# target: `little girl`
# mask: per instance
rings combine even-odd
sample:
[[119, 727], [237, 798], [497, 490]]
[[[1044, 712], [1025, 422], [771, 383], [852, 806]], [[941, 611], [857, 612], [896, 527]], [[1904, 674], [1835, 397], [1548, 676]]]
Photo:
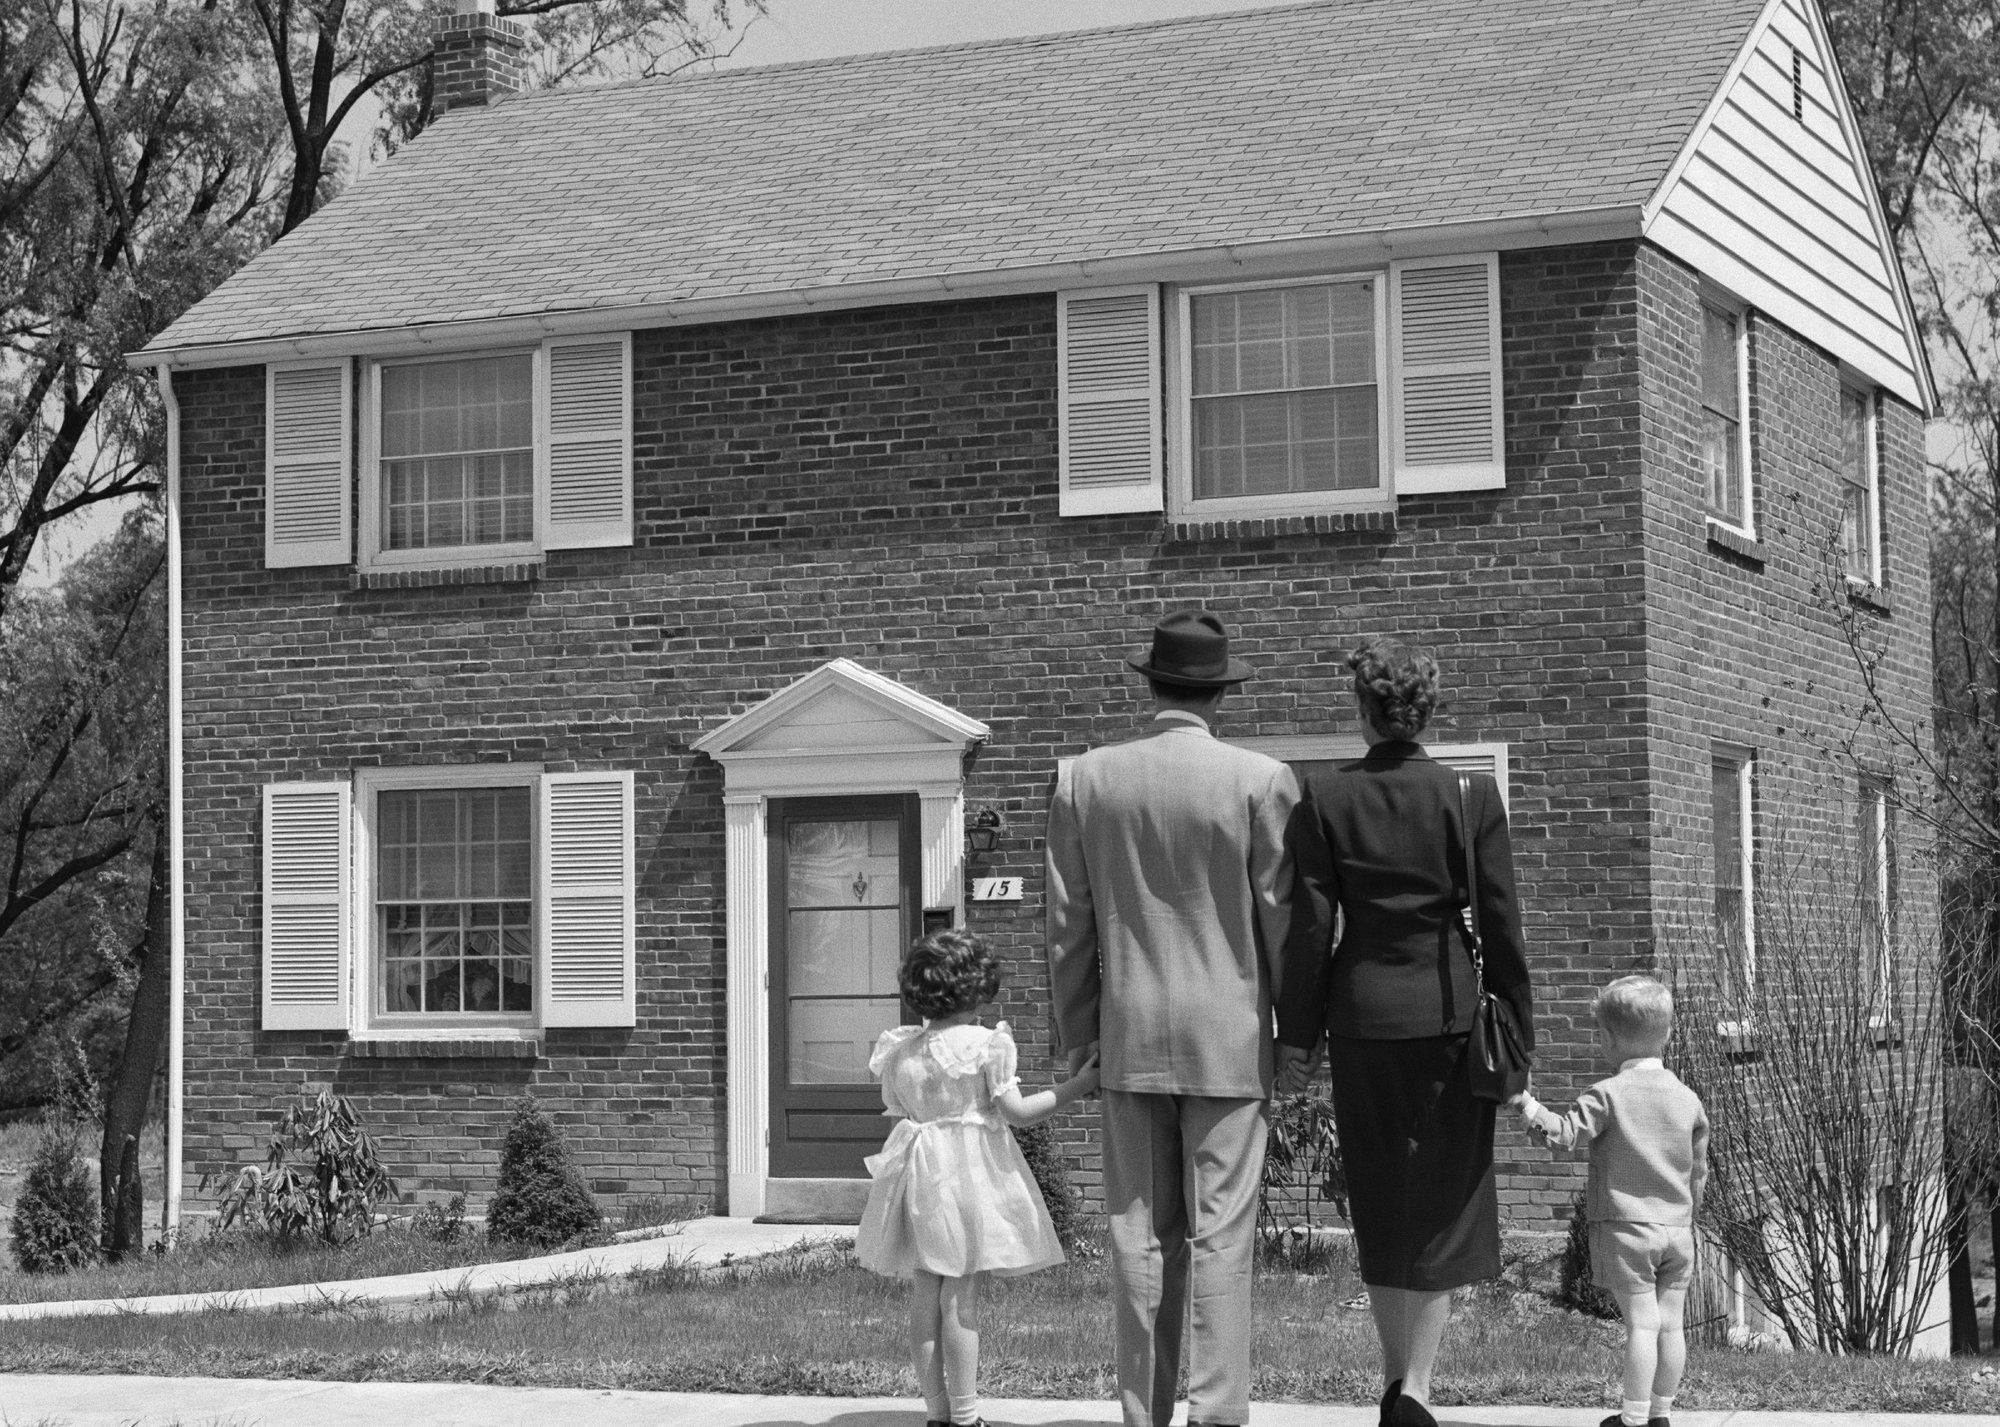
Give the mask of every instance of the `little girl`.
[[989, 1030], [976, 1023], [977, 1009], [999, 993], [1000, 967], [981, 937], [970, 933], [943, 930], [918, 940], [900, 971], [900, 988], [906, 1002], [926, 1023], [884, 1031], [871, 1055], [870, 1071], [881, 1079], [887, 1114], [900, 1117], [881, 1152], [865, 1161], [873, 1181], [856, 1243], [859, 1263], [879, 1274], [912, 1279], [910, 1330], [913, 1365], [926, 1402], [928, 1427], [978, 1423], [977, 1273], [1016, 1275], [1058, 1263], [1064, 1258], [1041, 1195], [1005, 1123], [1029, 1125], [1098, 1088], [1100, 1074], [1094, 1060], [1053, 1090], [1023, 1097], [1018, 1086], [1016, 1046], [1004, 1022]]

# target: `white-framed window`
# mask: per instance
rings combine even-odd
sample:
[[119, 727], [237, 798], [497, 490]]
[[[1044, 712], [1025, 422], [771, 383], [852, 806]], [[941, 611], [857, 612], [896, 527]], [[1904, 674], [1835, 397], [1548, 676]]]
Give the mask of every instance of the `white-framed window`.
[[1155, 283], [1057, 293], [1060, 514], [1069, 517], [1165, 510], [1176, 519], [1195, 521], [1276, 518], [1392, 508], [1397, 496], [1505, 487], [1498, 253], [1399, 259], [1377, 267], [1164, 287]]
[[263, 1028], [343, 1030], [364, 1037], [520, 1036], [555, 1026], [631, 1026], [635, 1020], [634, 774], [620, 770], [551, 773], [529, 763], [358, 769], [350, 780], [265, 786]]
[[1711, 751], [1711, 837], [1713, 880], [1713, 911], [1719, 948], [1746, 986], [1755, 982], [1756, 970], [1755, 879], [1755, 753], [1750, 749], [1719, 743]]
[[1860, 968], [1862, 983], [1877, 1001], [1875, 1015], [1879, 1020], [1893, 1013], [1889, 1001], [1894, 991], [1892, 965], [1892, 899], [1893, 837], [1891, 791], [1886, 779], [1864, 774], [1858, 781], [1856, 838], [1861, 895]]
[[267, 369], [266, 565], [272, 568], [357, 562], [364, 568], [395, 569], [483, 566], [539, 557], [544, 551], [632, 544], [632, 418], [630, 333], [548, 339], [536, 345], [359, 361], [345, 359], [278, 364]]
[[362, 934], [358, 999], [364, 1023], [385, 1029], [419, 1026], [531, 1026], [535, 1024], [536, 858], [536, 792], [542, 770], [530, 764], [360, 772], [357, 776], [358, 927]]
[[1712, 298], [1704, 298], [1701, 308], [1700, 389], [1701, 411], [1700, 453], [1705, 485], [1705, 507], [1709, 519], [1754, 537], [1754, 497], [1749, 424], [1750, 401], [1747, 312]]
[[1183, 510], [1246, 514], [1378, 503], [1390, 497], [1386, 273], [1362, 273], [1309, 281], [1186, 288], [1179, 292], [1180, 370], [1185, 376], [1184, 395], [1176, 394], [1175, 415], [1184, 458], [1174, 463], [1177, 503]]
[[1882, 561], [1880, 519], [1880, 466], [1877, 399], [1871, 391], [1843, 386], [1841, 393], [1841, 443], [1840, 490], [1842, 505], [1841, 545], [1845, 574], [1850, 581], [1872, 587], [1882, 583]]
[[[1322, 765], [1364, 758], [1369, 748], [1365, 739], [1357, 734], [1327, 734], [1323, 735], [1262, 735], [1227, 737], [1225, 741], [1285, 762], [1301, 774]], [[1484, 773], [1494, 777], [1504, 807], [1510, 797], [1510, 767], [1509, 744], [1497, 741], [1425, 742], [1425, 751], [1431, 759], [1456, 771]]]

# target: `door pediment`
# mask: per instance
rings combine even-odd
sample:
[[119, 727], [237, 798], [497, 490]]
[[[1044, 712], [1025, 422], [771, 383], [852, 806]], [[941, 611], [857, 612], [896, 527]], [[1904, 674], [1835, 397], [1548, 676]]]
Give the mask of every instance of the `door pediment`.
[[956, 779], [965, 750], [989, 737], [987, 726], [846, 658], [832, 660], [702, 736], [692, 747], [725, 765], [726, 792], [795, 795], [828, 791], [909, 788]]

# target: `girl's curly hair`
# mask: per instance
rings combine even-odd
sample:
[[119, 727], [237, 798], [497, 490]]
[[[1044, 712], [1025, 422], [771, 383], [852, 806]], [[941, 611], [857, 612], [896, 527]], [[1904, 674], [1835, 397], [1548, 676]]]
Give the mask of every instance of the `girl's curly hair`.
[[1438, 700], [1438, 665], [1428, 650], [1392, 639], [1380, 638], [1365, 642], [1348, 655], [1347, 664], [1354, 673], [1356, 691], [1371, 722], [1386, 737], [1405, 741], [1414, 739], [1426, 728]]
[[926, 936], [914, 943], [900, 970], [898, 984], [906, 1004], [927, 1020], [974, 1009], [996, 997], [1001, 983], [1001, 966], [982, 937], [966, 931], [944, 930]]

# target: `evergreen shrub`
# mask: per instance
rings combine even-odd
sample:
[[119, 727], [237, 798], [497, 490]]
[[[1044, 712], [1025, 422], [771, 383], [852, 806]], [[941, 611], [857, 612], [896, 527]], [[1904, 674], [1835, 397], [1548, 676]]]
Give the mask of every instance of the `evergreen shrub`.
[[1082, 1225], [1082, 1212], [1078, 1196], [1069, 1178], [1067, 1165], [1049, 1123], [1045, 1122], [1015, 1128], [1013, 1132], [1048, 1210], [1055, 1233], [1065, 1252], [1073, 1256], [1077, 1253]]
[[601, 1213], [557, 1126], [530, 1095], [520, 1097], [503, 1144], [497, 1189], [487, 1211], [487, 1230], [491, 1238], [548, 1248], [602, 1233]]
[[13, 1256], [21, 1271], [33, 1274], [66, 1272], [94, 1263], [99, 1255], [99, 1190], [81, 1148], [81, 1130], [73, 1119], [57, 1112], [45, 1122], [14, 1210], [10, 1237]]
[[1580, 1193], [1575, 1199], [1561, 1261], [1557, 1302], [1563, 1307], [1602, 1319], [1616, 1320], [1620, 1315], [1616, 1300], [1609, 1292], [1595, 1284], [1591, 1265], [1586, 1198]]

